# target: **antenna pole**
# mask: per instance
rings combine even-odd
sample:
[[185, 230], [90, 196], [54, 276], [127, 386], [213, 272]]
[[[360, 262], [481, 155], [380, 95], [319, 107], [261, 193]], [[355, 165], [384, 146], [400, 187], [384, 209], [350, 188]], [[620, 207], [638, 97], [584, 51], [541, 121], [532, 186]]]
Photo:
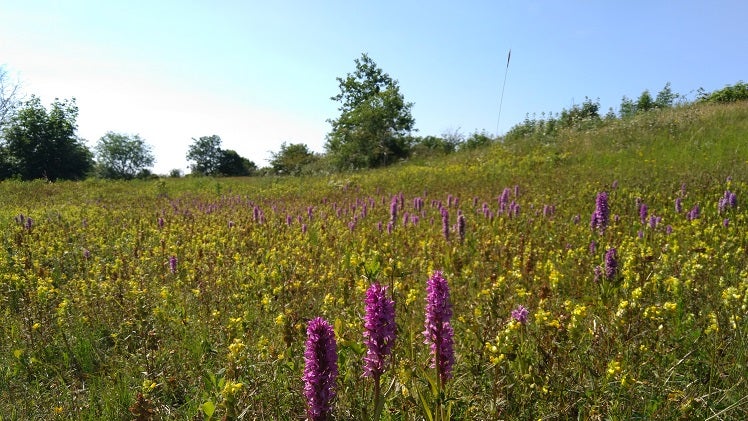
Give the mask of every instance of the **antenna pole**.
[[508, 54], [506, 67], [505, 70], [505, 74], [501, 92], [499, 108], [496, 129], [496, 135], [498, 138], [499, 134], [499, 128], [501, 112], [503, 103], [503, 99], [505, 87], [508, 71], [511, 55], [511, 49], [510, 49]]

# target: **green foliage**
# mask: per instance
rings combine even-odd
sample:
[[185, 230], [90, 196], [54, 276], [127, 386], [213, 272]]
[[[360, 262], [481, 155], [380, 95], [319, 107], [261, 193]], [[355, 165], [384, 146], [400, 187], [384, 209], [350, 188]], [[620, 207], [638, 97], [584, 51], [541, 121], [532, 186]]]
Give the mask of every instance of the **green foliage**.
[[140, 174], [144, 174], [144, 170], [153, 165], [156, 160], [149, 145], [138, 135], [130, 135], [108, 132], [100, 138], [95, 148], [97, 160], [97, 171], [99, 176], [103, 178], [116, 179], [132, 179]]
[[270, 164], [272, 168], [272, 172], [277, 175], [292, 175], [296, 176], [300, 175], [320, 158], [308, 149], [307, 145], [299, 143], [297, 144], [289, 144], [282, 142], [279, 152], [271, 153], [271, 157]]
[[655, 102], [648, 90], [644, 90], [638, 99], [636, 104], [636, 108], [637, 112], [644, 112], [649, 111], [655, 108]]
[[241, 156], [235, 150], [222, 150], [221, 153], [218, 169], [218, 174], [225, 176], [249, 176], [255, 174], [257, 170], [257, 167], [255, 163]]
[[673, 106], [675, 102], [680, 96], [672, 91], [670, 82], [667, 82], [661, 91], [659, 91], [654, 102], [656, 108], [662, 109], [669, 108]]
[[455, 152], [462, 141], [454, 142], [445, 137], [429, 136], [423, 137], [414, 137], [411, 143], [412, 145], [411, 154], [416, 157], [442, 155]]
[[724, 88], [708, 94], [702, 92], [697, 100], [701, 102], [714, 103], [728, 103], [748, 100], [748, 83], [747, 83], [741, 81], [733, 85], [728, 85]]
[[193, 143], [189, 146], [186, 158], [188, 162], [192, 162], [191, 169], [194, 174], [201, 175], [217, 175], [219, 172], [219, 168], [222, 155], [221, 142], [221, 138], [217, 135], [203, 136], [198, 139], [192, 139]]
[[344, 78], [337, 78], [341, 92], [330, 99], [340, 102], [339, 110], [341, 114], [336, 120], [329, 120], [333, 130], [328, 134], [325, 147], [339, 169], [352, 169], [377, 167], [387, 165], [407, 157], [411, 144], [409, 135], [415, 123], [410, 111], [413, 103], [406, 103], [400, 91], [398, 82], [382, 71], [366, 53], [361, 58], [355, 60], [356, 70]]
[[42, 104], [38, 97], [32, 96], [16, 113], [4, 131], [2, 162], [0, 172], [5, 176], [11, 174], [25, 180], [44, 178], [49, 180], [64, 179], [80, 179], [85, 177], [93, 166], [92, 153], [76, 135], [78, 109], [74, 99], [61, 101], [56, 99], [52, 104], [49, 112]]
[[240, 156], [235, 150], [223, 150], [221, 147], [221, 138], [215, 134], [211, 136], [204, 136], [197, 139], [193, 138], [193, 142], [189, 147], [187, 155], [187, 160], [192, 162], [191, 167], [192, 173], [196, 175], [221, 176], [244, 176], [253, 175], [257, 170], [256, 166], [252, 161]]
[[486, 132], [480, 132], [476, 131], [466, 138], [464, 142], [460, 145], [460, 149], [474, 149], [484, 147], [489, 145], [494, 141]]

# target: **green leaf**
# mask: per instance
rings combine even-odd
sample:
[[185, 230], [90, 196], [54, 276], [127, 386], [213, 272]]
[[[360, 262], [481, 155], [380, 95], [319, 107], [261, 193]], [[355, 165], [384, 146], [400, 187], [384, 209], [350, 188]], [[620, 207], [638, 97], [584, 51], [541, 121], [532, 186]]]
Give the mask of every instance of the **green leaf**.
[[216, 408], [215, 404], [211, 401], [207, 401], [201, 405], [201, 409], [209, 419], [213, 416], [214, 413]]

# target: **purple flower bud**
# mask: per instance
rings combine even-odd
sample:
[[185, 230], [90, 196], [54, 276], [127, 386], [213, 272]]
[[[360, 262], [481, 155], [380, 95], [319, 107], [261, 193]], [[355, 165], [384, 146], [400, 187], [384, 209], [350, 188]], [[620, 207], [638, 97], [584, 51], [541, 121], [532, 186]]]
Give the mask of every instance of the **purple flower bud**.
[[451, 377], [454, 362], [453, 339], [454, 332], [451, 323], [452, 311], [451, 307], [449, 287], [447, 282], [440, 271], [435, 271], [428, 281], [425, 314], [425, 329], [423, 333], [425, 337], [425, 343], [430, 345], [432, 357], [431, 367], [436, 368], [442, 384]]
[[387, 296], [387, 287], [376, 283], [370, 286], [366, 293], [365, 304], [364, 329], [364, 343], [368, 351], [364, 359], [364, 376], [378, 378], [384, 372], [387, 357], [390, 355], [395, 339], [396, 328], [395, 321], [395, 302]]
[[645, 224], [647, 220], [648, 212], [648, 208], [646, 204], [641, 202], [639, 210], [640, 222], [643, 224]]
[[304, 385], [304, 394], [307, 404], [307, 415], [311, 421], [326, 420], [330, 412], [332, 402], [336, 394], [336, 382], [338, 374], [337, 355], [337, 346], [334, 332], [331, 324], [321, 317], [317, 317], [309, 322], [307, 329], [307, 338], [304, 356], [305, 366], [302, 378]]
[[682, 201], [681, 197], [679, 197], [675, 199], [675, 212], [677, 213], [681, 213], [682, 209]]

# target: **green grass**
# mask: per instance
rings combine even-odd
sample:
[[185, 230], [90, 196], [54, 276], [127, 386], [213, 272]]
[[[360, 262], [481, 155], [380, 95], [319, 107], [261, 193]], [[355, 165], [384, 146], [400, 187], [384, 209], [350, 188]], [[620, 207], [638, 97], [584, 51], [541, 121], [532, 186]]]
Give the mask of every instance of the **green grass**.
[[[748, 419], [748, 388], [744, 375], [748, 361], [748, 272], [745, 204], [748, 196], [748, 103], [692, 106], [644, 114], [588, 131], [561, 131], [553, 138], [529, 138], [437, 158], [417, 160], [382, 169], [322, 177], [222, 179], [194, 178], [123, 182], [0, 182], [0, 419], [221, 419], [304, 419], [305, 409], [301, 380], [306, 321], [320, 315], [335, 325], [340, 368], [334, 419], [365, 419], [372, 414], [373, 382], [362, 376], [364, 291], [373, 280], [390, 285], [396, 304], [397, 337], [391, 365], [383, 376], [385, 395], [384, 419], [426, 419], [435, 402], [427, 345], [423, 345], [425, 282], [433, 270], [442, 270], [450, 284], [454, 314], [456, 363], [452, 380], [446, 385], [446, 405], [455, 419]], [[446, 206], [450, 195], [459, 201], [448, 208], [451, 225], [460, 210], [468, 221], [465, 240], [443, 238], [438, 202]], [[607, 190], [614, 219], [603, 235], [588, 227], [596, 194]], [[484, 202], [496, 214], [501, 191], [517, 186], [519, 215], [486, 218], [481, 211]], [[620, 269], [616, 278], [594, 281], [594, 269], [612, 246], [618, 251]], [[638, 200], [663, 220], [654, 228], [640, 222]], [[388, 234], [390, 199], [402, 193], [405, 202]], [[510, 311], [521, 304], [531, 311], [526, 326], [511, 321]], [[719, 211], [717, 203], [727, 189], [737, 195], [739, 206]], [[402, 225], [403, 212], [419, 216], [418, 224]], [[698, 204], [701, 216], [690, 222], [684, 214]], [[21, 214], [34, 220], [29, 230], [15, 219]], [[412, 207], [416, 196], [425, 199], [422, 213]], [[169, 273], [169, 257], [178, 258], [177, 273]], [[684, 211], [675, 212], [674, 201], [680, 196]]]

